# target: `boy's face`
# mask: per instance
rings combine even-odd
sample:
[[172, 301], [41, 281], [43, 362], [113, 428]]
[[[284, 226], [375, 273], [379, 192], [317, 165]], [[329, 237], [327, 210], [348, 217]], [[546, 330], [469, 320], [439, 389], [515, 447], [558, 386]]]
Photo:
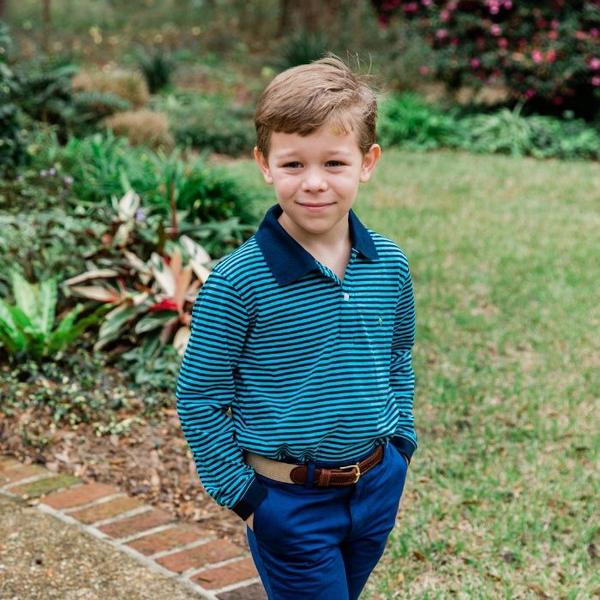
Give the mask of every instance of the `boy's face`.
[[272, 132], [268, 158], [255, 147], [254, 155], [267, 183], [273, 184], [278, 202], [283, 210], [281, 217], [287, 228], [306, 241], [335, 241], [336, 229], [344, 236], [346, 232], [347, 215], [357, 196], [359, 183], [369, 181], [382, 149], [375, 143], [364, 156], [360, 150], [355, 132], [341, 133], [334, 131], [331, 125], [326, 124], [308, 136], [278, 132]]

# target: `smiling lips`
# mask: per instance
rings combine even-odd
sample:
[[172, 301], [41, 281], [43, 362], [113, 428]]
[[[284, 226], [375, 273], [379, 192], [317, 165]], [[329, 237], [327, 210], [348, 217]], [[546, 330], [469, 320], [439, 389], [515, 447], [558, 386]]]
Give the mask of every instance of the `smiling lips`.
[[318, 211], [326, 208], [333, 205], [335, 203], [319, 204], [299, 203], [300, 205], [309, 210], [314, 211]]

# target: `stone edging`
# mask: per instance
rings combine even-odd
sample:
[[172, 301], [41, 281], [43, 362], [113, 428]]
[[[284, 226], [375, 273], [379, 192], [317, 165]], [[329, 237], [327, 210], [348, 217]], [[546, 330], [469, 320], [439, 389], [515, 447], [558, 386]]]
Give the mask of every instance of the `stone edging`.
[[38, 509], [103, 540], [142, 563], [153, 571], [173, 578], [200, 597], [210, 600], [264, 600], [266, 595], [249, 551], [225, 540], [206, 535], [200, 526], [181, 521], [162, 511], [142, 503], [113, 486], [94, 482], [86, 483], [74, 476], [56, 473], [38, 465], [24, 465], [11, 456], [0, 455], [0, 494], [35, 501]]

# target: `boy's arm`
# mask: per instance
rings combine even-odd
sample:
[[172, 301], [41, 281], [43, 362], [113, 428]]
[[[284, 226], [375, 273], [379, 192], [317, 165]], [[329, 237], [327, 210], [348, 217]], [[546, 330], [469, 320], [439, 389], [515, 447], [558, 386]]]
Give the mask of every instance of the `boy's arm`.
[[213, 270], [200, 290], [193, 305], [191, 333], [182, 361], [176, 385], [177, 411], [183, 432], [192, 452], [198, 475], [206, 492], [220, 505], [229, 508], [245, 520], [251, 515], [267, 494], [266, 488], [257, 480], [253, 469], [245, 463], [243, 453], [235, 440], [233, 421], [225, 412], [233, 402], [235, 394], [234, 371], [244, 344], [249, 324], [249, 318], [243, 302], [238, 293], [224, 276]]
[[398, 300], [396, 307], [392, 345], [392, 355], [390, 371], [390, 384], [395, 394], [401, 416], [396, 430], [391, 440], [401, 453], [405, 455], [409, 463], [418, 444], [417, 437], [414, 427], [413, 405], [415, 386], [415, 376], [412, 364], [412, 348], [414, 344], [416, 327], [415, 308], [412, 280], [408, 263], [405, 263], [405, 276], [400, 288]]

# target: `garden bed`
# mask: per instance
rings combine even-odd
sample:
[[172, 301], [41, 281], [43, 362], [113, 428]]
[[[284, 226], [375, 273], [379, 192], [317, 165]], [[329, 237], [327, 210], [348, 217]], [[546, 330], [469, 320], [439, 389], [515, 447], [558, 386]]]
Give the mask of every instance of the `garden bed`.
[[[108, 398], [118, 398], [122, 408], [98, 416], [98, 420], [72, 425], [55, 421], [56, 405], [35, 403], [23, 407], [27, 399], [47, 396], [49, 390], [56, 390], [57, 397], [67, 392], [75, 398], [89, 399], [90, 391], [69, 376], [63, 384], [40, 374], [32, 381], [11, 383], [10, 368], [3, 366], [0, 396], [11, 399], [0, 415], [0, 452], [14, 455], [21, 460], [41, 464], [58, 473], [72, 474], [85, 480], [111, 484], [147, 503], [189, 522], [204, 523], [222, 537], [241, 545], [246, 544], [243, 524], [235, 513], [217, 504], [203, 489], [199, 481], [191, 453], [181, 431], [175, 408], [175, 394], [167, 391], [152, 392], [154, 405], [151, 416], [136, 420], [147, 408], [144, 402], [145, 391], [131, 389], [126, 375], [113, 367], [104, 367], [98, 374], [98, 384], [92, 392], [100, 405]], [[98, 434], [103, 428], [117, 430], [121, 426], [125, 432]]]

